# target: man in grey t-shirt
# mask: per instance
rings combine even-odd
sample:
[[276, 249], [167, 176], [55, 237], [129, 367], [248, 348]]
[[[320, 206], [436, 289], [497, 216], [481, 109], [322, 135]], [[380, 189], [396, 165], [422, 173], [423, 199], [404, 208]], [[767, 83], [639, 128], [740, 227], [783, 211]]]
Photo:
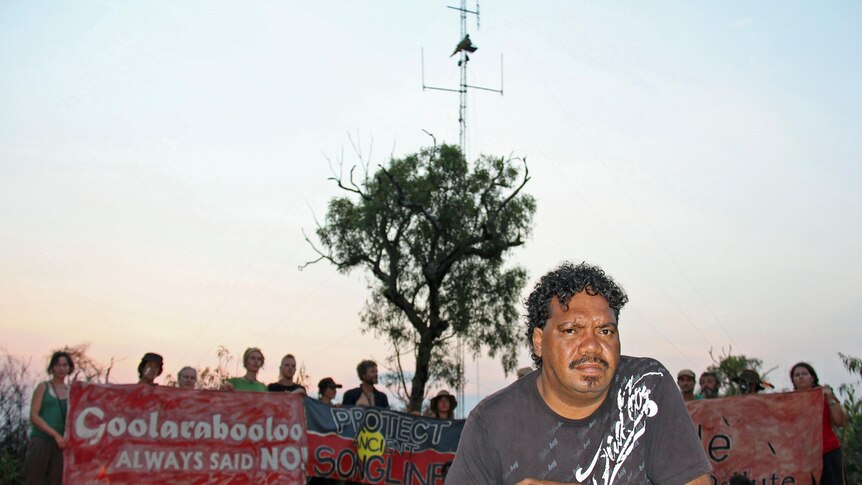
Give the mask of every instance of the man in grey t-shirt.
[[711, 468], [672, 376], [665, 367], [653, 359], [621, 356], [617, 324], [619, 311], [628, 300], [623, 290], [598, 267], [566, 263], [542, 277], [527, 300], [527, 334], [538, 370], [485, 399], [471, 412], [464, 429], [455, 459], [446, 478], [446, 484], [516, 484], [520, 485], [566, 483], [603, 484], [708, 484]]

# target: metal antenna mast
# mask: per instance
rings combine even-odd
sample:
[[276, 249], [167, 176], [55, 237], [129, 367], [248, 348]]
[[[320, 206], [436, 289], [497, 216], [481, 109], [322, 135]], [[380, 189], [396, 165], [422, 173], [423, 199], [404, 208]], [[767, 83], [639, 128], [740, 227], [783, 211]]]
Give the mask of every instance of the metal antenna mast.
[[[424, 50], [422, 54], [422, 89], [426, 89], [453, 92], [459, 93], [459, 144], [462, 155], [468, 160], [466, 141], [467, 129], [467, 95], [468, 89], [475, 89], [496, 92], [503, 96], [503, 65], [502, 54], [500, 60], [500, 89], [495, 89], [467, 84], [467, 67], [470, 60], [469, 54], [473, 53], [478, 49], [472, 42], [467, 31], [467, 14], [472, 14], [476, 16], [476, 27], [479, 28], [479, 5], [477, 0], [475, 10], [467, 10], [467, 0], [461, 0], [460, 7], [447, 6], [446, 7], [460, 12], [460, 40], [450, 57], [459, 54], [459, 58], [457, 63], [460, 68], [460, 83], [458, 89], [429, 86], [425, 84], [424, 67]], [[464, 403], [465, 357], [465, 344], [463, 339], [459, 337], [456, 344], [456, 356], [459, 378], [459, 385], [456, 391], [456, 397], [459, 402]], [[459, 417], [464, 418], [465, 405], [458, 408]], [[478, 359], [477, 362], [477, 387], [479, 376]]]
[[475, 52], [478, 48], [473, 45], [467, 30], [467, 14], [472, 14], [476, 16], [477, 30], [479, 26], [479, 6], [477, 1], [475, 10], [468, 10], [466, 0], [461, 0], [460, 7], [448, 6], [446, 7], [460, 12], [460, 40], [450, 57], [459, 54], [459, 58], [457, 63], [460, 68], [460, 83], [458, 89], [429, 86], [425, 84], [424, 73], [424, 50], [422, 56], [422, 86], [423, 90], [427, 89], [459, 93], [459, 144], [462, 154], [467, 158], [466, 146], [467, 126], [467, 95], [468, 89], [477, 89], [487, 91], [496, 92], [503, 95], [503, 67], [502, 54], [500, 61], [501, 77], [499, 89], [469, 85], [467, 81], [467, 69], [470, 59], [469, 55]]

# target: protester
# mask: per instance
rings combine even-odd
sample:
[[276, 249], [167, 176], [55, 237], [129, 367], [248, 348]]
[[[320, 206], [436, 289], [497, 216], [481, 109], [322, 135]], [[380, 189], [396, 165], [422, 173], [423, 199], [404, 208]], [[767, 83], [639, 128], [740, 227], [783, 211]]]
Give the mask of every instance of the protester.
[[454, 411], [457, 406], [457, 399], [446, 390], [442, 390], [432, 399], [431, 399], [429, 408], [432, 416], [438, 419], [445, 419], [449, 420], [454, 419]]
[[305, 395], [306, 391], [304, 387], [293, 380], [296, 370], [296, 359], [292, 354], [288, 354], [283, 357], [279, 368], [280, 375], [278, 381], [267, 386], [267, 390], [271, 392], [278, 392], [297, 393]]
[[757, 372], [751, 369], [745, 369], [740, 372], [738, 376], [731, 378], [731, 381], [737, 384], [741, 395], [758, 393], [767, 387], [772, 388], [773, 386], [761, 378]]
[[67, 446], [64, 437], [69, 391], [65, 379], [74, 369], [74, 364], [70, 355], [62, 351], [52, 353], [47, 370], [52, 379], [39, 383], [34, 391], [31, 403], [30, 420], [31, 425], [30, 440], [27, 447], [23, 469], [25, 483], [34, 485], [43, 483], [62, 484], [63, 462], [63, 449]]
[[158, 354], [149, 352], [144, 354], [138, 367], [139, 380], [138, 384], [145, 384], [153, 386], [157, 385], [154, 381], [163, 371], [163, 357]]
[[704, 399], [712, 399], [717, 398], [720, 387], [721, 384], [717, 373], [712, 371], [706, 371], [701, 374], [699, 381], [701, 392], [700, 396]]
[[847, 423], [847, 417], [840, 402], [835, 396], [830, 386], [821, 386], [817, 374], [811, 365], [804, 362], [799, 362], [792, 367], [790, 373], [791, 380], [796, 391], [808, 390], [822, 387], [824, 394], [825, 404], [823, 408], [823, 469], [820, 485], [844, 484], [844, 470], [840, 445], [838, 438], [831, 426], [844, 427]]
[[318, 387], [318, 397], [320, 401], [328, 405], [338, 406], [333, 401], [337, 394], [337, 389], [342, 388], [342, 384], [336, 384], [334, 380], [330, 377], [326, 377], [319, 382]]
[[677, 375], [677, 383], [684, 401], [691, 401], [695, 400], [694, 388], [695, 386], [695, 373], [689, 369], [682, 369]]
[[197, 371], [192, 367], [186, 366], [179, 371], [177, 375], [177, 384], [179, 388], [195, 389], [197, 381]]
[[628, 300], [624, 291], [600, 268], [583, 263], [576, 265], [565, 263], [541, 278], [527, 300], [527, 336], [537, 370], [486, 398], [472, 410], [464, 427], [456, 456], [446, 478], [446, 484], [495, 483], [499, 484], [536, 483], [540, 480], [570, 483], [683, 483], [708, 484], [711, 467], [671, 373], [655, 359], [621, 356], [618, 329], [619, 311]]
[[345, 392], [342, 402], [345, 405], [354, 405], [370, 407], [389, 408], [388, 397], [382, 392], [373, 387], [378, 381], [378, 370], [376, 362], [369, 360], [362, 360], [357, 367], [357, 373], [361, 382], [360, 386], [349, 390]]
[[241, 377], [227, 379], [223, 385], [223, 389], [235, 391], [262, 392], [267, 392], [267, 386], [261, 382], [257, 380], [257, 375], [264, 363], [264, 357], [261, 350], [255, 347], [252, 347], [245, 350], [243, 357], [243, 365], [246, 370], [246, 374]]

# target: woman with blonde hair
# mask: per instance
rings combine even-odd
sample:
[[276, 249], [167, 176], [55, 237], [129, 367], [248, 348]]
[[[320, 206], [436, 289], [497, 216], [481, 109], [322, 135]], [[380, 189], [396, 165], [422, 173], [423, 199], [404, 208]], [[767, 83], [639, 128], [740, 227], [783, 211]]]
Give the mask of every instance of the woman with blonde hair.
[[257, 376], [264, 363], [264, 357], [261, 350], [256, 347], [251, 347], [246, 349], [243, 355], [243, 365], [246, 370], [245, 376], [226, 379], [223, 389], [234, 391], [261, 392], [266, 392], [267, 388], [265, 384], [257, 380]]

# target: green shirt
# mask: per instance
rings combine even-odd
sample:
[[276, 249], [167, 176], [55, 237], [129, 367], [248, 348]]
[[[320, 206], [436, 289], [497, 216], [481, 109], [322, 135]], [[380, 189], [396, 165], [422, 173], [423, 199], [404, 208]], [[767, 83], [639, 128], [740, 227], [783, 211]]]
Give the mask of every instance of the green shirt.
[[236, 378], [231, 378], [226, 380], [232, 385], [234, 390], [238, 391], [257, 392], [266, 392], [267, 390], [266, 385], [260, 382], [250, 382], [244, 378], [240, 377]]
[[[39, 415], [48, 425], [62, 436], [65, 430], [65, 419], [67, 411], [67, 399], [59, 399], [50, 392], [52, 388], [50, 382], [45, 382], [46, 389], [43, 395], [42, 402]], [[52, 437], [41, 430], [31, 423], [31, 436], [37, 436], [50, 439], [54, 439]]]

